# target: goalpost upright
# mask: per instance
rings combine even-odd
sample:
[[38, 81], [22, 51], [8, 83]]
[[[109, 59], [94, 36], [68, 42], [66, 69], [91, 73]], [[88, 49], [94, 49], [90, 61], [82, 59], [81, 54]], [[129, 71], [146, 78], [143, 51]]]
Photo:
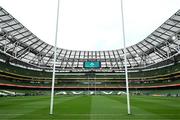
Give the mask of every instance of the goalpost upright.
[[121, 16], [122, 20], [122, 34], [124, 45], [124, 59], [125, 73], [126, 83], [126, 87], [127, 101], [127, 106], [128, 112], [127, 110], [128, 114], [131, 114], [130, 105], [129, 90], [128, 74], [127, 68], [127, 64], [126, 49], [126, 42], [125, 33], [124, 18], [123, 4], [123, 0], [121, 0], [121, 14], [122, 18]]
[[58, 29], [59, 17], [59, 8], [60, 0], [58, 0], [57, 9], [57, 13], [56, 24], [55, 39], [54, 55], [53, 68], [52, 83], [51, 94], [50, 109], [50, 113], [48, 114], [53, 114], [54, 99], [54, 89], [55, 79], [55, 75], [56, 61], [57, 46]]

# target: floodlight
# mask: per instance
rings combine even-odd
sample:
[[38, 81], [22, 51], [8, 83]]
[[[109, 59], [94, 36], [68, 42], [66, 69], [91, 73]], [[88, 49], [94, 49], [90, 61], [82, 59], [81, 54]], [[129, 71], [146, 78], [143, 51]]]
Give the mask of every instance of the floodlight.
[[177, 39], [176, 35], [175, 35], [171, 37], [172, 40], [176, 40]]
[[8, 37], [7, 35], [8, 39], [12, 39], [13, 38], [12, 35], [8, 35]]
[[139, 57], [139, 54], [134, 55], [137, 57]]

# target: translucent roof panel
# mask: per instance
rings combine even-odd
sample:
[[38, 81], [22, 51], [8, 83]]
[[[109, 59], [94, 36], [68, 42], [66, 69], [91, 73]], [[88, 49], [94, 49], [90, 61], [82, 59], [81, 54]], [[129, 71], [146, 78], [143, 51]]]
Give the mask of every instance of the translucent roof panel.
[[[0, 52], [6, 54], [14, 59], [22, 61], [22, 62], [43, 68], [51, 69], [53, 64], [54, 52], [54, 47], [41, 40], [24, 26], [12, 16], [6, 12], [2, 7], [0, 10]], [[126, 50], [128, 68], [131, 69], [140, 68], [150, 66], [179, 55], [180, 47], [180, 22], [179, 11], [176, 13], [161, 25], [149, 35], [140, 42], [134, 45], [127, 47]], [[59, 69], [63, 68], [64, 69], [74, 69], [74, 68], [83, 70], [83, 61], [101, 61], [102, 69], [107, 69], [124, 70], [124, 50], [120, 49], [101, 51], [86, 51], [70, 50], [59, 48], [57, 48], [57, 68]]]

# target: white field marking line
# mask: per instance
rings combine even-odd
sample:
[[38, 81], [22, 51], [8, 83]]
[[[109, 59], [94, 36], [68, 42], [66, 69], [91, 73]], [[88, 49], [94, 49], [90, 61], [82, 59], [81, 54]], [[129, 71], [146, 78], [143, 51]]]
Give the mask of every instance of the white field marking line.
[[[59, 114], [64, 116], [68, 115], [66, 116], [83, 116], [96, 115], [94, 116], [98, 115], [96, 116], [102, 116], [100, 115], [105, 116], [115, 116], [113, 115], [117, 116], [121, 116], [126, 115], [128, 114]], [[24, 114], [0, 114], [0, 116], [3, 115], [26, 115]], [[132, 114], [133, 116], [140, 115], [150, 115], [150, 116], [154, 114]], [[160, 115], [177, 115], [175, 114], [157, 114]], [[34, 114], [37, 115], [43, 115], [41, 114]]]
[[[153, 114], [131, 114], [134, 115], [155, 115]], [[176, 114], [157, 114], [160, 115], [178, 115]]]
[[23, 114], [0, 114], [0, 116], [3, 115], [9, 115], [7, 116], [12, 115], [25, 115]]
[[[65, 116], [67, 115], [72, 116], [83, 116], [94, 115], [97, 116], [95, 115], [99, 116], [97, 115], [102, 116], [100, 115], [105, 116], [115, 116], [113, 115], [117, 116], [128, 115], [126, 114], [59, 114]], [[135, 116], [138, 115], [154, 115], [152, 114], [131, 114]], [[177, 115], [175, 114], [157, 114], [160, 115]]]

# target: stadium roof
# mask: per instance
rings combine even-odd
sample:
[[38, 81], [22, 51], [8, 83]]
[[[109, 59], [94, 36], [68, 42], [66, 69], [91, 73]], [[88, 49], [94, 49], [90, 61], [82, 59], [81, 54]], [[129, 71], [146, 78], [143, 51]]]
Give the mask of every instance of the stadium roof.
[[[0, 45], [1, 59], [7, 60], [13, 63], [17, 63], [22, 62], [27, 65], [34, 66], [41, 68], [47, 68], [51, 69], [53, 62], [54, 47], [48, 44], [41, 40], [24, 26], [5, 10], [2, 8], [0, 8]], [[180, 45], [180, 10], [179, 10], [152, 33], [148, 36], [142, 41], [138, 43], [127, 48], [127, 55], [128, 67], [134, 69], [134, 68], [147, 67], [165, 61], [175, 62], [178, 55], [179, 57]], [[124, 50], [120, 49], [104, 51], [80, 51], [57, 48], [57, 69], [72, 69], [74, 68], [79, 69], [83, 69], [83, 61], [101, 61], [101, 66], [103, 70], [103, 68], [120, 69], [124, 69]]]

